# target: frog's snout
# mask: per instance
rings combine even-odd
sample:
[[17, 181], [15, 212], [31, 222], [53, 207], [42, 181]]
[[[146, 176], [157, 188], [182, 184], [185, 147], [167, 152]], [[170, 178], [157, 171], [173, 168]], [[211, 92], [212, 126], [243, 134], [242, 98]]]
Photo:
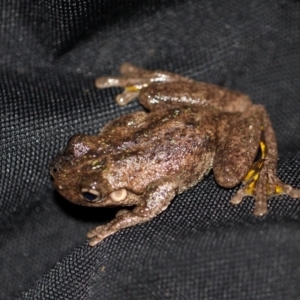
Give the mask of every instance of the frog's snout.
[[74, 157], [70, 155], [66, 156], [67, 155], [60, 155], [55, 158], [54, 159], [50, 165], [49, 170], [52, 177], [55, 177], [59, 171], [63, 170], [65, 165], [69, 163], [69, 161]]

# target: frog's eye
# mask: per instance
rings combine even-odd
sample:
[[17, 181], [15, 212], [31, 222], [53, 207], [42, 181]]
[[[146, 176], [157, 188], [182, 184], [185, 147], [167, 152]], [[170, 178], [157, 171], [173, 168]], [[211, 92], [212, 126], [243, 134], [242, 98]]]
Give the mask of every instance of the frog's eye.
[[94, 202], [99, 200], [100, 198], [100, 193], [98, 191], [91, 189], [82, 189], [81, 192], [84, 199], [90, 202]]

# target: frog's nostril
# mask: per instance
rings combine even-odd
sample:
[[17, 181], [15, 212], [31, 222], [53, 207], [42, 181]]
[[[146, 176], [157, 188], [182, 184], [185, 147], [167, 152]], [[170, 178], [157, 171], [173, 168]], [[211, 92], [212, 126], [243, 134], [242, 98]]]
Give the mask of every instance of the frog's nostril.
[[49, 168], [49, 171], [52, 177], [53, 176], [54, 178], [55, 174], [56, 173], [59, 171], [59, 164], [56, 158], [51, 164]]
[[54, 173], [56, 173], [58, 169], [54, 166], [52, 167], [50, 167], [50, 173], [53, 177]]
[[69, 155], [65, 155], [61, 154], [55, 158], [52, 162], [49, 169], [50, 173], [52, 176], [57, 175], [55, 174], [61, 171], [64, 171], [70, 163], [71, 159], [72, 161], [73, 156]]
[[101, 197], [100, 198], [100, 193], [98, 191], [90, 189], [82, 189], [81, 192], [84, 199], [90, 202], [94, 202], [99, 200]]

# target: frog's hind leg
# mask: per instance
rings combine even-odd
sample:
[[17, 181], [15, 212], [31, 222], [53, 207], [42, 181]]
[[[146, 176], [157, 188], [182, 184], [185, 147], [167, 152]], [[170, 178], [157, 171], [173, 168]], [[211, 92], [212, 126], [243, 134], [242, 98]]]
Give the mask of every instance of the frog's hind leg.
[[255, 204], [254, 215], [261, 216], [267, 213], [267, 200], [278, 195], [286, 194], [294, 198], [300, 198], [300, 190], [282, 182], [276, 175], [278, 155], [277, 152], [277, 147], [275, 135], [268, 115], [263, 106], [256, 106], [258, 114], [261, 111], [263, 118], [263, 122], [261, 125], [261, 131], [259, 145], [260, 153], [260, 157], [254, 162], [244, 178], [244, 186], [232, 197], [231, 202], [233, 204], [239, 204], [242, 200], [244, 196], [251, 196], [255, 198]]
[[186, 77], [181, 76], [177, 74], [160, 70], [152, 71], [136, 67], [128, 63], [126, 63], [120, 66], [120, 72], [121, 76], [98, 77], [95, 82], [95, 86], [100, 89], [104, 88], [115, 87], [122, 87], [125, 89], [121, 94], [117, 95], [116, 100], [119, 105], [125, 105], [134, 99], [138, 97], [140, 90], [148, 86], [152, 83], [157, 82], [169, 82], [186, 81], [191, 82], [192, 80]]

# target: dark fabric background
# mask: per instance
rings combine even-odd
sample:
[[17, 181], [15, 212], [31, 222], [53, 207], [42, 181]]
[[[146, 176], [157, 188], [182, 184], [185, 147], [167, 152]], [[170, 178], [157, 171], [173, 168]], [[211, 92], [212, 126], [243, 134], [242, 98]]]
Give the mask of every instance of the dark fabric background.
[[69, 137], [78, 133], [94, 134], [109, 121], [128, 112], [142, 109], [136, 101], [125, 107], [118, 107], [113, 98], [120, 89], [95, 90], [94, 79], [99, 75], [116, 74], [121, 62], [130, 62], [144, 68], [169, 70], [200, 80], [238, 89], [250, 95], [254, 102], [265, 105], [270, 114], [277, 135], [280, 156], [278, 176], [287, 183], [300, 187], [300, 2], [289, 0], [246, 1], [232, 0], [185, 1], [91, 0], [81, 1], [63, 0], [55, 1], [3, 0], [0, 5], [0, 98], [1, 102], [0, 161], [1, 174], [0, 223], [0, 299], [225, 299], [300, 299], [300, 202], [284, 196], [279, 197], [269, 202], [269, 214], [262, 218], [252, 217], [253, 203], [249, 198], [234, 208], [228, 201], [236, 189], [226, 190], [218, 187], [211, 174], [194, 188], [177, 197], [166, 211], [151, 222], [124, 230], [108, 238], [94, 248], [90, 248], [84, 239], [88, 229], [113, 218], [116, 210], [78, 207], [66, 201], [54, 191], [48, 169], [50, 161], [66, 144]]

